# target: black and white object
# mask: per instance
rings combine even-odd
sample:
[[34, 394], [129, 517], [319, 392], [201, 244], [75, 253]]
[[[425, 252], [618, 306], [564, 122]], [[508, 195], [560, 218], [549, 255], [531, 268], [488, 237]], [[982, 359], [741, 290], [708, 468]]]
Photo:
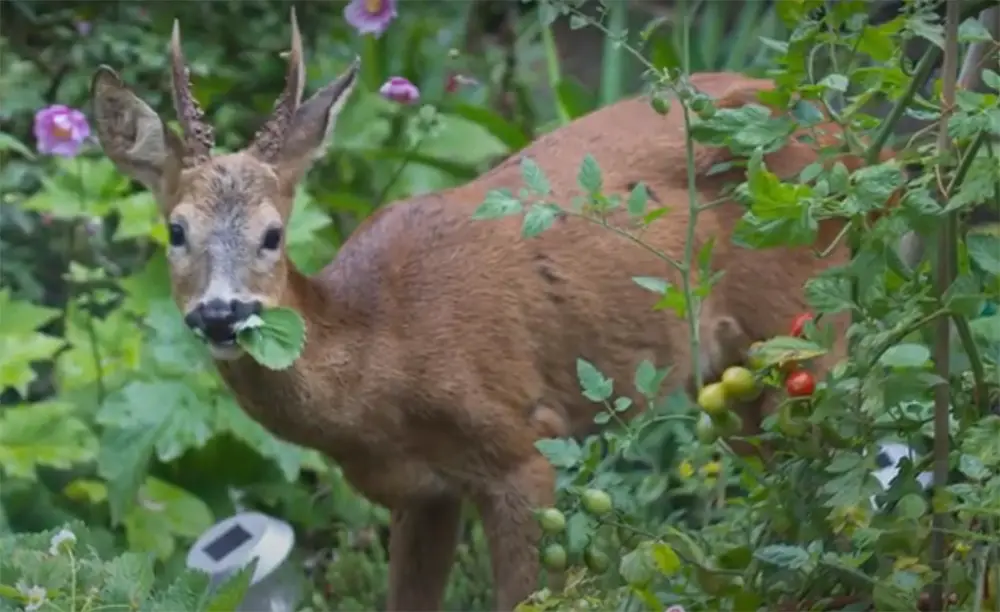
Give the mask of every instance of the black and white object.
[[205, 572], [211, 576], [211, 589], [216, 588], [257, 557], [258, 563], [238, 612], [290, 612], [294, 610], [301, 593], [298, 573], [288, 561], [294, 546], [294, 533], [290, 525], [276, 518], [258, 512], [243, 512], [218, 522], [203, 533], [189, 550], [186, 562], [188, 568]]
[[[912, 461], [916, 459], [916, 455], [910, 446], [899, 443], [881, 443], [879, 447], [876, 463], [880, 467], [872, 472], [882, 486], [883, 490], [889, 489], [894, 479], [901, 472], [900, 463], [904, 458], [908, 458]], [[929, 489], [933, 480], [933, 473], [926, 471], [917, 475], [917, 480], [925, 491]], [[874, 495], [869, 500], [875, 510], [880, 509]]]

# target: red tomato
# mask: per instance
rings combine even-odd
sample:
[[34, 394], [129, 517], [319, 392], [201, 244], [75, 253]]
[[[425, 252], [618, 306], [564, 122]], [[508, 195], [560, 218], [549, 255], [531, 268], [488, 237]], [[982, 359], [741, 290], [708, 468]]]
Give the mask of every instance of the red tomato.
[[813, 320], [814, 316], [810, 313], [803, 313], [794, 318], [791, 328], [791, 335], [794, 337], [801, 337], [803, 333], [806, 322]]
[[791, 397], [806, 397], [812, 395], [815, 390], [816, 384], [814, 376], [809, 372], [805, 370], [799, 370], [790, 374], [785, 381], [785, 386], [787, 394]]

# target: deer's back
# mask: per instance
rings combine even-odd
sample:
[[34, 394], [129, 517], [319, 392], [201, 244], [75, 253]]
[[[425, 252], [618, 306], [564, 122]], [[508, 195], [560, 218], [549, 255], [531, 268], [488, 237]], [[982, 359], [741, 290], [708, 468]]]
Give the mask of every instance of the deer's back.
[[[521, 238], [521, 216], [476, 221], [470, 217], [491, 189], [507, 188], [516, 194], [523, 185], [518, 155], [468, 185], [386, 206], [357, 229], [323, 277], [327, 284], [352, 297], [358, 310], [366, 313], [378, 350], [363, 362], [393, 372], [391, 386], [382, 382], [376, 391], [398, 404], [409, 430], [435, 432], [423, 452], [448, 461], [462, 461], [457, 444], [479, 449], [484, 444], [514, 461], [532, 448], [535, 437], [588, 432], [598, 406], [582, 397], [577, 379], [576, 360], [583, 357], [616, 381], [616, 393], [636, 396], [632, 382], [637, 364], [646, 358], [658, 367], [673, 366], [667, 385], [683, 385], [692, 373], [687, 322], [670, 310], [652, 310], [660, 296], [636, 284], [633, 277], [660, 277], [679, 287], [681, 276], [659, 257], [623, 237], [580, 218], [558, 218], [550, 229], [533, 238]], [[650, 207], [667, 206], [671, 210], [641, 233], [642, 240], [675, 260], [682, 260], [688, 225], [684, 140], [679, 111], [662, 118], [639, 98], [608, 107], [540, 139], [520, 154], [534, 159], [548, 175], [554, 199], [566, 208], [581, 191], [575, 179], [583, 156], [591, 152], [603, 170], [603, 192], [624, 196], [640, 180], [649, 187]], [[695, 247], [715, 238], [713, 268], [727, 271], [705, 308], [707, 313], [732, 315], [754, 338], [779, 333], [804, 305], [800, 289], [817, 265], [808, 250], [749, 251], [732, 246], [729, 238], [742, 210], [733, 202], [700, 214]], [[701, 90], [719, 97], [732, 85], [723, 75], [698, 75]], [[698, 181], [702, 203], [716, 198], [721, 184], [711, 179]], [[810, 159], [789, 161], [804, 167]], [[626, 215], [614, 221], [627, 224]]]

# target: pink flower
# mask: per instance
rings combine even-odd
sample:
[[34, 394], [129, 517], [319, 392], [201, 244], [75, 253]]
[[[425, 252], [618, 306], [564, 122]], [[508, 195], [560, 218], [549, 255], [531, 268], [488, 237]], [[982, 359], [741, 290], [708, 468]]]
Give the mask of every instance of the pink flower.
[[403, 104], [412, 104], [419, 100], [420, 94], [419, 89], [412, 83], [404, 77], [395, 76], [391, 78], [382, 85], [379, 92], [382, 96], [390, 100]]
[[36, 113], [34, 121], [34, 132], [37, 142], [38, 151], [45, 155], [55, 155], [65, 157], [73, 157], [78, 154], [81, 146], [90, 134], [90, 128], [85, 116], [81, 111], [59, 104], [55, 104], [41, 110]]
[[390, 23], [397, 15], [396, 0], [352, 0], [344, 9], [344, 16], [347, 22], [351, 25], [361, 34], [371, 33], [378, 37], [383, 33]]

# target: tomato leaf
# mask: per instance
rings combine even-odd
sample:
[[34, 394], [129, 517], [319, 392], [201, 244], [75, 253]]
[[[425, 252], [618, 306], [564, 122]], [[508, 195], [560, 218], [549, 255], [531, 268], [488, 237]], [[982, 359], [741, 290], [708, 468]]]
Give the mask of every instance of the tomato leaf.
[[261, 315], [240, 329], [237, 335], [237, 343], [260, 364], [272, 370], [286, 369], [298, 358], [304, 348], [306, 333], [304, 321], [298, 313], [289, 308], [271, 308], [263, 311]]

